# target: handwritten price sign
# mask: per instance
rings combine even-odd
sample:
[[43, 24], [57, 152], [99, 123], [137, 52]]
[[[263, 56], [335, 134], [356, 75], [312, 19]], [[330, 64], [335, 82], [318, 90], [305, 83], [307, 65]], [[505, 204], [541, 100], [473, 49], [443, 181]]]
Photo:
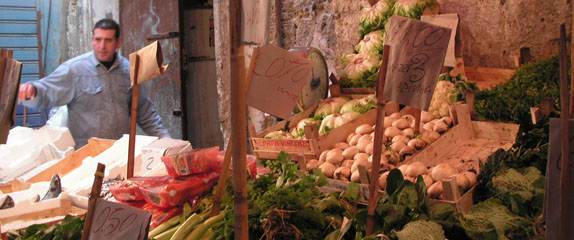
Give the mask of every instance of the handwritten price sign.
[[257, 48], [254, 53], [247, 79], [250, 83], [247, 95], [247, 104], [260, 110], [285, 119], [289, 117], [293, 109], [299, 98], [299, 96], [306, 81], [310, 76], [312, 70], [310, 61], [304, 58], [272, 45]]
[[98, 199], [95, 208], [90, 232], [89, 239], [147, 239], [148, 228], [151, 217], [151, 213], [134, 207], [126, 206], [121, 204]]
[[270, 0], [242, 0], [242, 12], [241, 17], [242, 25], [241, 23], [242, 33], [241, 39], [243, 43], [261, 44], [267, 44], [268, 40], [269, 27], [270, 17]]
[[455, 12], [451, 14], [425, 15], [421, 16], [421, 21], [451, 29], [451, 33], [446, 55], [444, 63], [444, 66], [456, 67], [455, 50], [455, 38], [457, 30], [458, 20], [458, 16]]
[[450, 29], [437, 26], [416, 20], [408, 18], [393, 16], [390, 20], [386, 35], [386, 44], [390, 46], [390, 52], [385, 83], [384, 96], [385, 100], [407, 105], [416, 108], [424, 110], [428, 110], [437, 79], [444, 62], [446, 52], [450, 37]]

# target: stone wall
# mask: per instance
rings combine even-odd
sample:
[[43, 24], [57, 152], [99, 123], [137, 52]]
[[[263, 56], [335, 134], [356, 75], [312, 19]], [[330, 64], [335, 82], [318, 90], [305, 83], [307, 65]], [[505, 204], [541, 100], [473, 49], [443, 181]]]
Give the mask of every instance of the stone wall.
[[[519, 55], [520, 48], [526, 47], [530, 48], [532, 56], [536, 58], [552, 56], [558, 54], [559, 24], [566, 23], [568, 37], [571, 31], [571, 14], [569, 1], [564, 0], [550, 1], [528, 0], [437, 0], [442, 13], [459, 13], [463, 55], [466, 66], [474, 66], [508, 68], [514, 68], [515, 56]], [[331, 73], [335, 68], [337, 60], [343, 53], [351, 53], [355, 44], [360, 40], [358, 20], [361, 9], [369, 4], [366, 0], [355, 1], [341, 0], [289, 0], [282, 3], [282, 26], [284, 47], [288, 48], [296, 46], [311, 46], [320, 49], [326, 57]]]

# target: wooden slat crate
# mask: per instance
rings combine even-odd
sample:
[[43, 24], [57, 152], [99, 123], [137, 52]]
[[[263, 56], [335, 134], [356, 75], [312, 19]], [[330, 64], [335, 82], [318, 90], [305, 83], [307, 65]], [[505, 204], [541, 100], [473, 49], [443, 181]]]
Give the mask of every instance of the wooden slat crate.
[[317, 105], [304, 111], [267, 129], [251, 138], [251, 144], [254, 154], [260, 159], [276, 159], [277, 155], [282, 151], [288, 152], [293, 160], [300, 154], [304, 155], [306, 159], [318, 158], [319, 154], [324, 150], [328, 149], [336, 143], [341, 141], [347, 137], [358, 126], [365, 123], [374, 124], [376, 117], [376, 108], [345, 124], [326, 133], [317, 137], [308, 139], [265, 139], [264, 136], [271, 132], [284, 129], [287, 124], [290, 129], [294, 128], [299, 121], [312, 115], [317, 106]]
[[472, 82], [476, 82], [479, 89], [489, 89], [498, 84], [505, 82], [513, 76], [516, 70], [511, 69], [493, 68], [479, 67], [475, 67], [465, 66], [465, 73], [468, 80]]
[[[479, 163], [486, 160], [492, 153], [501, 148], [507, 150], [514, 144], [519, 125], [506, 123], [489, 122], [471, 121], [467, 104], [460, 104], [454, 106], [456, 113], [458, 124], [450, 129], [437, 140], [419, 152], [405, 160], [402, 164], [406, 164], [416, 162], [422, 162], [431, 167], [441, 163], [448, 163], [460, 172], [473, 169], [479, 172]], [[431, 199], [431, 204], [442, 202], [457, 205], [457, 210], [462, 211], [466, 210], [472, 206], [472, 195], [475, 187], [473, 187], [464, 194], [454, 194], [461, 197], [449, 200], [441, 200]]]
[[73, 153], [52, 166], [33, 177], [27, 180], [27, 182], [32, 183], [44, 181], [50, 181], [53, 175], [56, 174], [63, 176], [82, 165], [82, 160], [89, 156], [94, 157], [98, 155], [107, 149], [112, 146], [115, 140], [103, 139], [96, 138], [92, 138], [88, 140], [88, 144], [77, 150]]

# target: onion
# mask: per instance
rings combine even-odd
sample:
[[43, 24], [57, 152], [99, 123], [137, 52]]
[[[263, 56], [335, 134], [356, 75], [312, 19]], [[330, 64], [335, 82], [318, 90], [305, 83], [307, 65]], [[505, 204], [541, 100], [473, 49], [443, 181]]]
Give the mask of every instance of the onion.
[[431, 173], [431, 177], [437, 182], [447, 178], [457, 173], [456, 169], [448, 164], [444, 163], [440, 163], [433, 168]]
[[422, 175], [426, 172], [427, 168], [425, 164], [421, 162], [413, 162], [415, 163], [411, 163], [406, 169], [406, 175], [416, 178], [417, 177], [420, 175]]

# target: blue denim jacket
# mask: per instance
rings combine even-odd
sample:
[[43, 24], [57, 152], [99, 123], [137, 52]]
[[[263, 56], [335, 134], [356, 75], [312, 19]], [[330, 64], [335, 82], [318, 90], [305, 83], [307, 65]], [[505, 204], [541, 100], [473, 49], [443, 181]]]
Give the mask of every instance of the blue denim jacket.
[[[58, 106], [67, 105], [68, 109], [68, 127], [76, 142], [76, 149], [84, 145], [90, 137], [95, 137], [109, 139], [118, 139], [129, 133], [130, 125], [131, 91], [129, 61], [119, 54], [112, 66], [108, 69], [98, 61], [92, 51], [69, 60], [62, 64], [52, 73], [46, 77], [36, 81], [30, 82], [35, 86], [37, 94], [35, 99], [22, 102], [26, 106], [37, 110], [46, 109]], [[160, 137], [169, 137], [168, 131], [164, 128], [161, 118], [156, 112], [147, 94], [144, 86], [140, 84], [138, 103], [137, 123], [147, 134]]]

